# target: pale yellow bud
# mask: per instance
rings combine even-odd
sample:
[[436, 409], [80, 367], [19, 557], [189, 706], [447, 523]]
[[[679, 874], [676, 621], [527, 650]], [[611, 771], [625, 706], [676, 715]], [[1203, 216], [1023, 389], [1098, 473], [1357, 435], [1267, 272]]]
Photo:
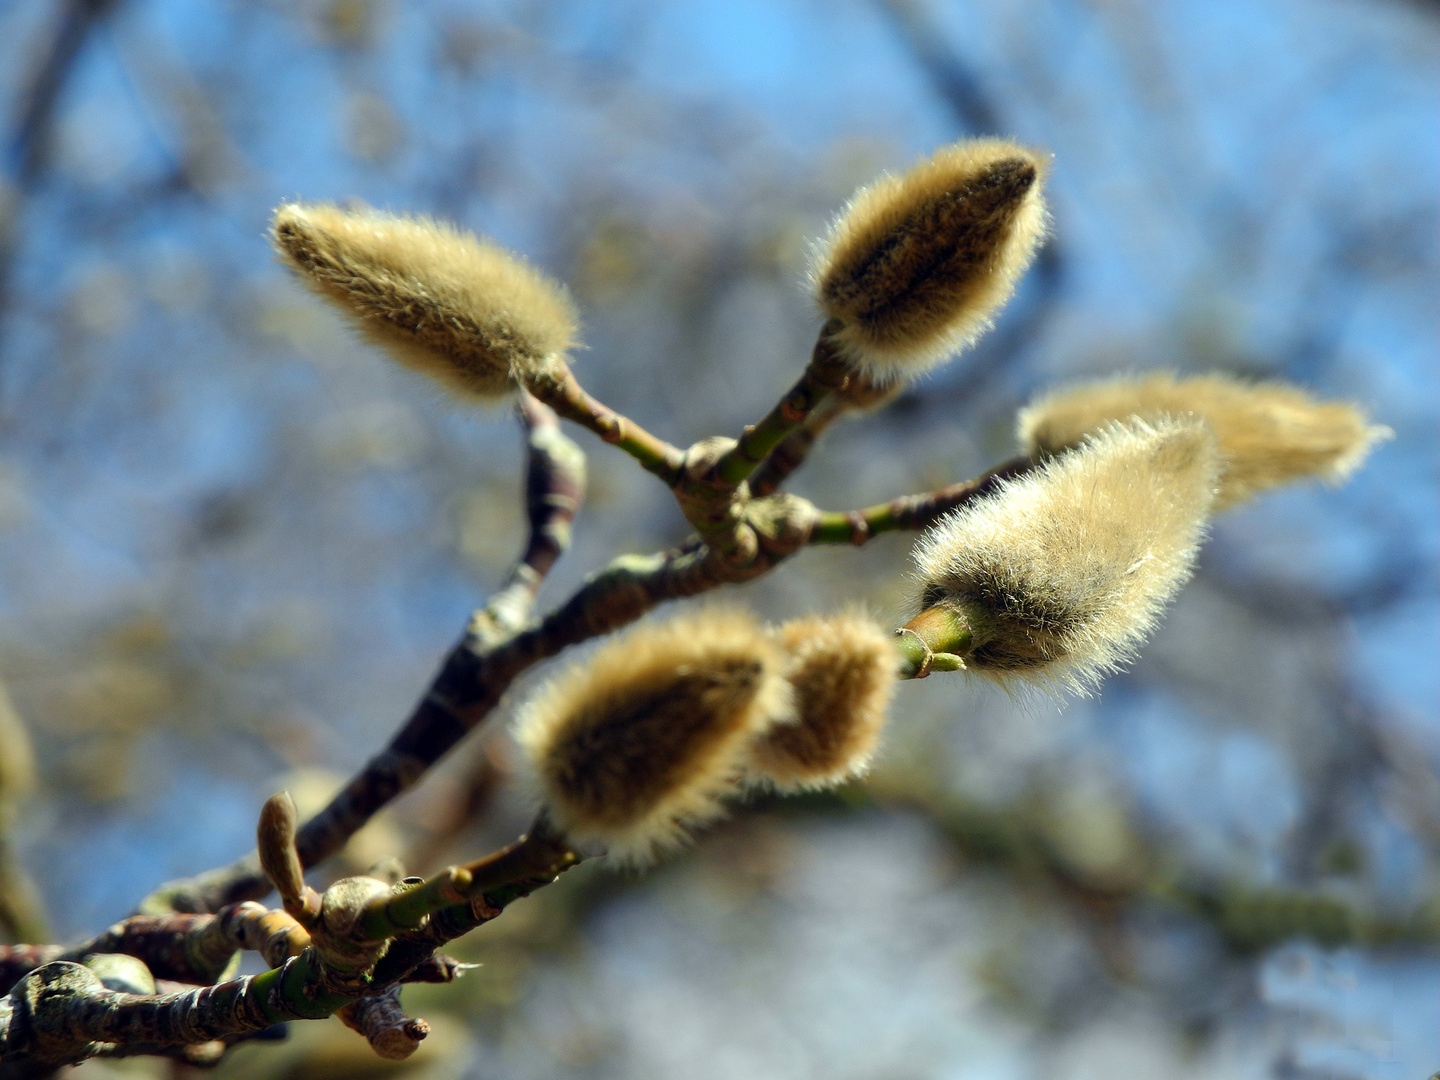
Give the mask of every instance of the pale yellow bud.
[[493, 400], [512, 392], [517, 381], [552, 370], [575, 343], [578, 320], [565, 289], [515, 255], [488, 240], [425, 217], [399, 217], [372, 210], [345, 210], [331, 204], [289, 204], [277, 208], [271, 233], [277, 251], [315, 292], [339, 306], [363, 333], [399, 363], [436, 379], [457, 395]]
[[1022, 451], [1031, 456], [1055, 455], [1080, 444], [1085, 436], [1116, 420], [1192, 415], [1205, 419], [1216, 435], [1223, 465], [1215, 510], [1227, 509], [1266, 489], [1312, 477], [1339, 484], [1364, 461], [1373, 445], [1394, 435], [1389, 428], [1370, 424], [1361, 410], [1345, 402], [1321, 402], [1297, 388], [1277, 383], [1255, 383], [1217, 374], [1182, 379], [1167, 373], [1077, 385], [1045, 396], [1020, 411], [1017, 427]]
[[1010, 296], [1016, 281], [1028, 266], [1046, 230], [1047, 216], [1041, 190], [1047, 159], [1029, 149], [997, 139], [977, 139], [944, 147], [900, 176], [886, 175], [857, 193], [832, 226], [829, 237], [818, 246], [811, 267], [811, 281], [822, 310], [842, 325], [835, 335], [861, 375], [881, 384], [912, 379], [972, 343], [991, 326], [991, 317]]
[[752, 747], [749, 771], [754, 782], [783, 791], [814, 790], [835, 786], [865, 773], [885, 725], [899, 662], [892, 634], [861, 614], [849, 613], [837, 616], [804, 618], [784, 624], [779, 630], [780, 641], [791, 659], [787, 677], [794, 689], [798, 723], [771, 727]]
[[1001, 680], [1028, 679], [1083, 692], [1130, 660], [1157, 623], [1161, 610], [1189, 577], [1212, 502], [1219, 466], [1214, 438], [1206, 424], [1193, 418], [1113, 424], [1090, 437], [1082, 447], [1002, 485], [996, 494], [967, 504], [929, 530], [917, 547], [921, 608], [943, 607], [955, 613], [969, 628], [973, 639], [965, 658], [966, 668]]
[[536, 769], [547, 811], [556, 826], [577, 843], [599, 842], [617, 859], [640, 863], [685, 841], [689, 829], [721, 815], [723, 797], [735, 788], [751, 744], [769, 725], [794, 718], [784, 653], [753, 617], [735, 610], [709, 609], [674, 619], [647, 623], [600, 647], [591, 658], [556, 677], [522, 712], [514, 733]]

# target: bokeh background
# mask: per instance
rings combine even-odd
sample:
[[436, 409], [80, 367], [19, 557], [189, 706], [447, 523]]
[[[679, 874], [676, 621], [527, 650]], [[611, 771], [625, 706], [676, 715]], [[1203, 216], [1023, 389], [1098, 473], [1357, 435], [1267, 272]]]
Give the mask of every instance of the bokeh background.
[[[509, 414], [463, 412], [359, 342], [272, 262], [264, 236], [270, 208], [285, 198], [349, 200], [445, 217], [496, 237], [571, 284], [587, 322], [578, 374], [598, 396], [675, 442], [735, 430], [763, 412], [799, 371], [819, 321], [802, 288], [807, 246], [858, 183], [964, 134], [1005, 133], [1052, 150], [1055, 236], [990, 338], [882, 412], [833, 429], [794, 485], [828, 509], [858, 506], [969, 476], [1010, 455], [1016, 407], [1054, 382], [1153, 368], [1275, 376], [1361, 403], [1397, 434], [1347, 487], [1287, 490], [1217, 521], [1199, 571], [1140, 662], [1091, 701], [1015, 700], [954, 675], [903, 686], [874, 781], [834, 798], [755, 804], [657, 871], [637, 877], [586, 865], [458, 947], [481, 967], [456, 986], [406, 994], [437, 1031], [409, 1076], [1023, 1080], [1419, 1079], [1440, 1066], [1440, 957], [1435, 942], [1440, 827], [1437, 554], [1440, 7], [1400, 0], [636, 0], [26, 0], [0, 9], [0, 224], [0, 672], [36, 746], [39, 784], [0, 816], [58, 940], [98, 932], [161, 881], [225, 862], [248, 848], [260, 800], [283, 784], [314, 805], [386, 739], [521, 543], [520, 438]], [[506, 841], [525, 821], [499, 722], [355, 842], [350, 867], [393, 853], [421, 872]], [[667, 494], [620, 455], [576, 432], [591, 458], [591, 495], [542, 601], [552, 605], [610, 556], [677, 542], [684, 527]], [[813, 550], [735, 596], [772, 618], [861, 601], [888, 618], [902, 609], [909, 539], [888, 535], [863, 550]], [[226, 1077], [379, 1076], [360, 1039], [329, 1020], [231, 1056]], [[145, 1062], [85, 1065], [83, 1074], [171, 1075]]]

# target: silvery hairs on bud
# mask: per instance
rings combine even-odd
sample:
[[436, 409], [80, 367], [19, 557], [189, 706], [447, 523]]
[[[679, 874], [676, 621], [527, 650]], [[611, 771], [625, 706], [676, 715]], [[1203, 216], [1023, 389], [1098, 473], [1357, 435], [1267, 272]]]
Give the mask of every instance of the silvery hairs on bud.
[[1296, 387], [1272, 382], [1251, 382], [1218, 373], [1182, 379], [1168, 372], [1075, 385], [1043, 396], [1021, 411], [1016, 422], [1022, 451], [1033, 457], [1055, 455], [1080, 444], [1086, 435], [1114, 421], [1137, 417], [1150, 420], [1166, 415], [1203, 417], [1215, 433], [1223, 466], [1215, 510], [1230, 508], [1265, 490], [1304, 479], [1317, 478], [1339, 484], [1361, 465], [1374, 445], [1394, 435], [1388, 427], [1370, 424], [1362, 411], [1349, 403], [1320, 401]]
[[998, 139], [976, 139], [943, 147], [899, 176], [886, 175], [859, 191], [833, 223], [828, 238], [816, 246], [810, 276], [816, 299], [826, 315], [842, 324], [835, 336], [859, 372], [879, 384], [902, 382], [916, 377], [974, 341], [990, 327], [992, 315], [1007, 301], [1045, 235], [1048, 219], [1041, 191], [1048, 158], [1027, 148]]
[[950, 514], [923, 536], [916, 549], [921, 608], [942, 606], [961, 616], [970, 627], [974, 643], [965, 657], [967, 668], [1006, 683], [1022, 680], [1083, 693], [1130, 660], [1155, 626], [1164, 606], [1190, 576], [1212, 502], [1220, 465], [1212, 432], [1202, 421], [1191, 418], [1111, 424], [1088, 438], [1081, 447], [1001, 486], [1000, 491]]
[[891, 633], [860, 612], [848, 612], [837, 616], [799, 618], [778, 627], [777, 635], [790, 660], [786, 676], [795, 691], [796, 724], [774, 726], [759, 737], [752, 748], [747, 771], [749, 782], [784, 792], [830, 788], [864, 774], [878, 745], [896, 682], [898, 656]]
[[640, 864], [684, 842], [690, 829], [723, 814], [722, 797], [735, 789], [749, 746], [770, 724], [793, 721], [792, 691], [785, 677], [787, 657], [772, 638], [749, 614], [733, 609], [706, 608], [692, 614], [646, 623], [601, 646], [592, 656], [555, 677], [520, 713], [514, 734], [534, 767], [547, 811], [553, 823], [576, 843], [599, 842], [617, 860]]
[[513, 392], [516, 381], [551, 370], [575, 344], [578, 320], [566, 290], [516, 255], [486, 239], [426, 217], [396, 216], [369, 209], [346, 210], [333, 205], [288, 203], [275, 210], [271, 237], [278, 253], [314, 291], [340, 308], [369, 339], [403, 365], [433, 378], [458, 396], [493, 401]]

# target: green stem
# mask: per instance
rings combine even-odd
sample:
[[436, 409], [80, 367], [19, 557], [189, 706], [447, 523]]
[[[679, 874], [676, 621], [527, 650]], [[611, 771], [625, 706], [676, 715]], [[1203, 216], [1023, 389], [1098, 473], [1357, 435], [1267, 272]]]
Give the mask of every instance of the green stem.
[[552, 830], [542, 816], [527, 834], [508, 846], [480, 860], [460, 867], [450, 867], [411, 889], [391, 898], [382, 898], [367, 909], [357, 924], [359, 936], [365, 940], [378, 941], [418, 928], [434, 913], [471, 900], [514, 883], [555, 876], [579, 861], [565, 837]]
[[879, 534], [891, 531], [923, 529], [951, 511], [971, 500], [991, 493], [1004, 481], [1029, 471], [1035, 465], [1030, 459], [1021, 457], [1010, 460], [969, 481], [955, 484], [927, 493], [905, 496], [860, 510], [821, 513], [808, 541], [812, 544], [832, 544], [847, 543], [860, 546]]
[[965, 666], [963, 656], [973, 647], [973, 637], [970, 627], [962, 617], [947, 608], [937, 606], [926, 609], [896, 632], [896, 645], [901, 657], [900, 678], [905, 679], [920, 679], [937, 670], [945, 671], [962, 670]]
[[704, 480], [711, 487], [731, 491], [748, 478], [784, 439], [804, 422], [814, 408], [831, 393], [844, 385], [849, 373], [848, 365], [839, 354], [832, 334], [840, 327], [833, 319], [822, 327], [810, 360], [801, 378], [771, 411], [758, 423], [745, 429], [735, 447], [719, 459]]
[[603, 440], [627, 453], [644, 468], [673, 488], [681, 476], [682, 451], [592, 397], [577, 381], [568, 366], [560, 364], [555, 370], [532, 378], [526, 385], [530, 393], [561, 416], [589, 429]]

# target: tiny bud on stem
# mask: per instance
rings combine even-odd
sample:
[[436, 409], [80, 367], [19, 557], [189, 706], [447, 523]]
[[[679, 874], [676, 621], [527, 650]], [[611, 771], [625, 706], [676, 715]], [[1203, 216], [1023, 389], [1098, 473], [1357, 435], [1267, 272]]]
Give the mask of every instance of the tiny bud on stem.
[[273, 795], [263, 806], [257, 828], [257, 847], [262, 869], [281, 896], [285, 909], [303, 925], [308, 925], [318, 911], [318, 897], [305, 886], [302, 866], [296, 847], [298, 815], [294, 801], [287, 790]]

